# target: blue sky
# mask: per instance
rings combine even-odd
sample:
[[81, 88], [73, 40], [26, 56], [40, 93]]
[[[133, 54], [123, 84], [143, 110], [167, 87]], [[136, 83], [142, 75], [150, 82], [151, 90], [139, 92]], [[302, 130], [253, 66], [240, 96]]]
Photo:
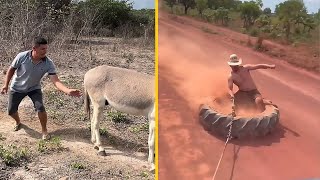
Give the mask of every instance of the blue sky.
[[155, 1], [153, 0], [131, 0], [129, 1], [133, 2], [133, 8], [136, 9], [140, 9], [144, 8], [153, 9], [155, 8]]
[[[314, 13], [318, 12], [318, 10], [320, 7], [320, 0], [303, 0], [309, 14], [310, 13]], [[274, 12], [275, 6], [280, 3], [285, 1], [287, 0], [262, 0], [263, 4], [263, 8], [269, 7], [272, 11], [273, 12]], [[244, 1], [251, 1], [249, 0], [241, 0]]]

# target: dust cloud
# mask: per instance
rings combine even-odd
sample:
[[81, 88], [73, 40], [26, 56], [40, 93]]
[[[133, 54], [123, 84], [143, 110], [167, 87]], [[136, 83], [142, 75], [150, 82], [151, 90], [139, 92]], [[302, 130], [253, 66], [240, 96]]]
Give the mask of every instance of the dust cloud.
[[[168, 28], [169, 29], [163, 29], [159, 41], [159, 65], [171, 71], [166, 78], [177, 86], [178, 92], [188, 103], [189, 107], [197, 114], [200, 104], [206, 104], [217, 109], [220, 113], [229, 114], [232, 110], [232, 104], [227, 94], [228, 92], [228, 84], [227, 80], [231, 70], [227, 63], [229, 52], [214, 52], [214, 50], [208, 51], [192, 40], [192, 37], [184, 37], [176, 33], [170, 33], [172, 29]], [[253, 113], [242, 110], [241, 115], [250, 115]], [[239, 89], [234, 85], [234, 93]]]

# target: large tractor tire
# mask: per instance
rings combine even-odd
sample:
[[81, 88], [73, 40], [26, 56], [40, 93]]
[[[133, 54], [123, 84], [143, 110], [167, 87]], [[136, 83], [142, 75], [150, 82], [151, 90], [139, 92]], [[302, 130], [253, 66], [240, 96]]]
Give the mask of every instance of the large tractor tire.
[[206, 104], [201, 104], [199, 108], [199, 118], [200, 122], [206, 131], [212, 132], [225, 137], [229, 134], [229, 127], [232, 121], [233, 121], [231, 133], [231, 136], [235, 138], [241, 138], [251, 136], [258, 137], [264, 136], [270, 133], [274, 130], [276, 126], [279, 122], [280, 115], [279, 110], [276, 105], [272, 105], [272, 103], [266, 105], [266, 109], [265, 111], [253, 116], [238, 116], [234, 117], [230, 114], [226, 114], [222, 113]]

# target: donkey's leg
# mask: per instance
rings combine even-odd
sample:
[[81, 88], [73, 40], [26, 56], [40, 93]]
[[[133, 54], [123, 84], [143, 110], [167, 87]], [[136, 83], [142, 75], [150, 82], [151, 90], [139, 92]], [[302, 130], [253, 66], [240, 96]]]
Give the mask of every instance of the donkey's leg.
[[155, 147], [155, 107], [153, 107], [152, 111], [149, 115], [148, 120], [149, 118], [149, 135], [148, 142], [149, 150], [148, 161], [151, 165], [151, 167], [150, 171], [154, 171], [155, 167], [154, 159]]
[[101, 102], [103, 103], [99, 102], [92, 102], [94, 108], [93, 111], [93, 123], [92, 121], [93, 132], [96, 139], [96, 141], [94, 145], [94, 148], [99, 150], [98, 153], [98, 155], [105, 156], [106, 154], [102, 145], [100, 138], [99, 126], [101, 118], [102, 118], [104, 105], [104, 101]]
[[95, 133], [94, 128], [95, 117], [93, 116], [92, 115], [91, 122], [91, 141], [94, 145], [96, 142], [96, 137]]

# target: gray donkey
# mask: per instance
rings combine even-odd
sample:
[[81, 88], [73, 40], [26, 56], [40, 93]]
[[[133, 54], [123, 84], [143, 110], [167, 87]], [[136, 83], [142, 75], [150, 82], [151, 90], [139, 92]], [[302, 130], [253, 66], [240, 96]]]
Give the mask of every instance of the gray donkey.
[[90, 119], [90, 99], [93, 106], [93, 116], [91, 120], [91, 142], [94, 143], [94, 148], [98, 150], [98, 155], [105, 156], [106, 154], [100, 139], [99, 126], [99, 122], [102, 117], [105, 105], [109, 105], [121, 112], [129, 114], [148, 117], [149, 123], [149, 135], [148, 142], [149, 150], [148, 161], [151, 165], [151, 171], [154, 171], [155, 165], [154, 165], [155, 131], [155, 96], [154, 77], [150, 75], [145, 74], [132, 70], [104, 65], [102, 65], [89, 70], [84, 77], [84, 94], [85, 110]]

